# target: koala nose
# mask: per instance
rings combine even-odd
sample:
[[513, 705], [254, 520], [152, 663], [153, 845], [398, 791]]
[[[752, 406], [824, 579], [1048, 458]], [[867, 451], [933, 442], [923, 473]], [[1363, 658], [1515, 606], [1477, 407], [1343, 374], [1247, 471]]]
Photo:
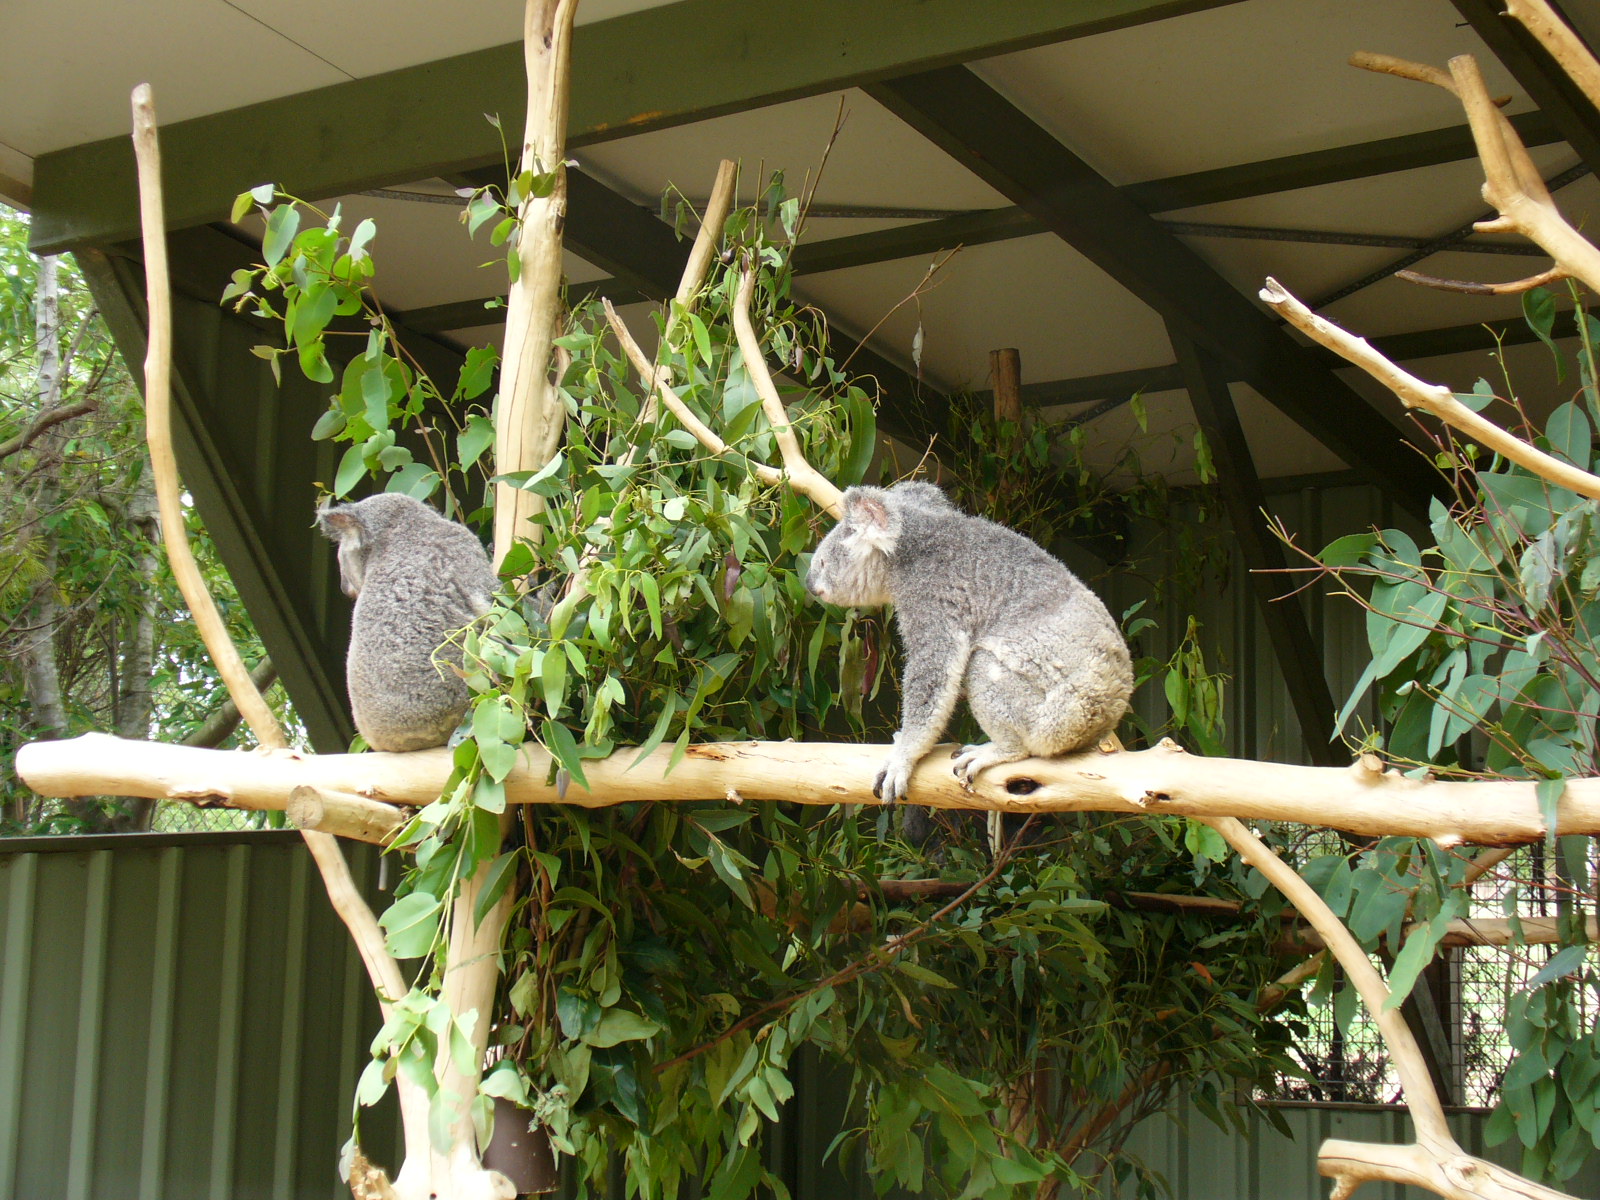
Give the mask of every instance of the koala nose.
[[815, 597], [822, 598], [822, 593], [816, 570], [813, 568], [807, 572], [804, 583], [806, 590]]

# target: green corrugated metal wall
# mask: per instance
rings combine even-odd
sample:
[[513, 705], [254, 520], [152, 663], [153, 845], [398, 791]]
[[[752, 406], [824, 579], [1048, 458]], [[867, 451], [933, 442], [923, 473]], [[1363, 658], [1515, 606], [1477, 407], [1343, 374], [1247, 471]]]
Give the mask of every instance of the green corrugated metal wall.
[[[324, 896], [313, 866], [293, 834], [0, 840], [0, 1196], [20, 1200], [320, 1200], [349, 1196], [334, 1174], [337, 1150], [348, 1134], [350, 1096], [379, 1018], [359, 961]], [[1408, 1138], [1405, 1116], [1396, 1110], [1291, 1106], [1281, 1110], [1296, 1136], [1288, 1141], [1258, 1120], [1247, 1139], [1223, 1133], [1193, 1111], [1157, 1117], [1136, 1133], [1130, 1148], [1169, 1180], [1179, 1200], [1312, 1200], [1328, 1193], [1315, 1171], [1315, 1148], [1327, 1136], [1394, 1143]], [[787, 1181], [796, 1200], [867, 1200], [874, 1192], [860, 1170], [821, 1160], [839, 1125], [843, 1097], [813, 1060], [802, 1065], [783, 1126], [769, 1141], [769, 1164]], [[364, 1118], [365, 1141], [378, 1162], [396, 1161], [393, 1108]], [[350, 855], [357, 881], [371, 892], [377, 856], [361, 846]], [[1453, 1118], [1463, 1147], [1481, 1153], [1481, 1116]], [[1595, 1165], [1570, 1186], [1575, 1195], [1600, 1195], [1600, 1171]], [[1414, 1193], [1373, 1188], [1373, 1200], [1389, 1200]]]
[[[349, 1195], [336, 1178], [336, 1153], [349, 1131], [349, 1096], [378, 1017], [361, 965], [296, 835], [266, 835], [0, 841], [0, 1195], [23, 1200], [292, 1200]], [[352, 856], [358, 881], [371, 881], [376, 856], [360, 847]]]

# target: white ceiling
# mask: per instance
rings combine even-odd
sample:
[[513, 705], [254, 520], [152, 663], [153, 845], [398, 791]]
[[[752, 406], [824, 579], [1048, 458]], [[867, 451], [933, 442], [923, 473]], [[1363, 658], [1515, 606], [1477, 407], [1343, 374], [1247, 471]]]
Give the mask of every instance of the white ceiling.
[[[1125, 184], [1460, 124], [1459, 106], [1443, 91], [1347, 67], [1350, 53], [1368, 49], [1443, 65], [1455, 53], [1473, 52], [1515, 112], [1531, 105], [1447, 0], [1244, 0], [1236, 4], [975, 63], [976, 72], [1114, 183]], [[518, 39], [521, 0], [461, 4], [430, 0], [158, 0], [0, 0], [0, 175], [26, 186], [34, 154], [124, 132], [129, 87], [142, 79], [155, 83], [164, 120], [174, 121]], [[989, 349], [1018, 346], [1026, 382], [1166, 365], [1174, 359], [1161, 318], [1054, 235], [1043, 234], [962, 249], [920, 299], [907, 303], [930, 261], [909, 259], [803, 277], [797, 289], [851, 334], [874, 330], [879, 351], [909, 366], [911, 341], [921, 325], [924, 375], [943, 386], [985, 388]], [[816, 192], [819, 205], [959, 210], [1005, 206], [1008, 201], [854, 89], [607, 142], [576, 153], [583, 168], [650, 208], [668, 185], [703, 196], [722, 157], [742, 159], [748, 196], [764, 173], [783, 168], [794, 187], [817, 168], [842, 104], [846, 119]], [[1462, 162], [1160, 214], [1167, 219], [1429, 238], [1443, 234], [1484, 212], [1476, 163]], [[451, 205], [344, 196], [346, 210], [377, 219], [378, 289], [390, 307], [414, 308], [490, 295], [503, 288], [503, 270], [483, 234], [471, 245]], [[1187, 243], [1248, 297], [1270, 272], [1311, 300], [1397, 259], [1396, 249], [1186, 236]], [[1519, 301], [1428, 291], [1390, 279], [1336, 303], [1328, 313], [1368, 337], [1515, 315]], [[1247, 388], [1234, 391], [1264, 475], [1336, 470], [1338, 460]], [[1161, 435], [1145, 456], [1185, 478], [1193, 419], [1182, 391], [1146, 397], [1151, 429]], [[1513, 279], [1547, 265], [1539, 259], [1450, 252], [1418, 264], [1423, 271], [1453, 278]], [[1126, 405], [1090, 425], [1091, 443], [1107, 463], [1137, 430]], [[1575, 220], [1600, 228], [1600, 186], [1585, 178], [1559, 194]], [[1489, 368], [1483, 354], [1413, 365], [1460, 387]], [[1537, 347], [1512, 352], [1534, 377], [1527, 394], [1544, 406], [1558, 395]], [[884, 217], [816, 220], [811, 238], [826, 239], [904, 222]], [[583, 0], [580, 22], [653, 6], [640, 0]], [[1577, 161], [1564, 143], [1533, 151], [1547, 175]], [[603, 273], [569, 254], [570, 275], [581, 282]], [[457, 330], [461, 341], [489, 340], [492, 328]], [[1351, 382], [1389, 408], [1396, 407], [1363, 380]]]

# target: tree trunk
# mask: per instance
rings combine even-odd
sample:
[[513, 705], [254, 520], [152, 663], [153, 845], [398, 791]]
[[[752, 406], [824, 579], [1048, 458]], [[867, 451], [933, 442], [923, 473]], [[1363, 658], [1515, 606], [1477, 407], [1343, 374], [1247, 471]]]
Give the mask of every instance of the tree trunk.
[[[41, 740], [64, 738], [68, 731], [56, 650], [56, 634], [63, 616], [56, 581], [59, 554], [56, 540], [45, 521], [59, 504], [59, 434], [53, 429], [42, 434], [37, 444], [40, 460], [35, 493], [18, 541], [40, 540], [43, 545], [37, 554], [41, 578], [24, 610], [21, 623], [19, 652], [31, 722]], [[48, 412], [60, 403], [61, 380], [58, 258], [51, 256], [39, 260], [34, 301], [36, 346], [39, 362], [35, 390], [37, 413]], [[41, 815], [18, 810], [13, 816], [21, 822]], [[76, 813], [87, 808], [85, 802], [68, 802], [67, 809]], [[18, 800], [20, 810], [27, 802]]]
[[[153, 705], [152, 680], [154, 665], [156, 580], [159, 564], [157, 549], [159, 522], [152, 475], [147, 466], [138, 488], [128, 503], [125, 515], [128, 523], [138, 530], [143, 541], [135, 566], [137, 606], [133, 627], [124, 644], [117, 680], [115, 719], [117, 736], [138, 740], [148, 738]], [[155, 813], [155, 800], [145, 797], [125, 797], [122, 811], [113, 821], [119, 831], [148, 831]]]

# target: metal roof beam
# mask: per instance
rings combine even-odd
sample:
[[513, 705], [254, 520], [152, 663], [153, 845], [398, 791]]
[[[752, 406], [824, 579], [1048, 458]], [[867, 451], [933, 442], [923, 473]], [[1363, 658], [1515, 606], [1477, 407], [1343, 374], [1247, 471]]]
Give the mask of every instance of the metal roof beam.
[[1225, 376], [1214, 357], [1175, 331], [1171, 331], [1171, 341], [1197, 421], [1209, 442], [1217, 468], [1217, 481], [1229, 519], [1234, 542], [1240, 549], [1250, 585], [1300, 728], [1303, 744], [1311, 764], [1322, 766], [1345, 765], [1349, 753], [1331, 743], [1336, 713], [1323, 665], [1323, 657], [1300, 602], [1285, 584], [1287, 563], [1282, 545], [1267, 526], [1267, 501]]
[[[997, 6], [956, 0], [771, 0], [683, 0], [579, 27], [573, 37], [569, 148], [844, 88], [887, 76], [1054, 43], [1238, 2], [1229, 0], [1015, 0]], [[168, 226], [186, 227], [225, 217], [236, 194], [263, 181], [275, 181], [295, 195], [316, 199], [503, 162], [503, 140], [482, 114], [499, 113], [508, 141], [518, 145], [526, 99], [521, 43], [452, 57], [168, 125], [162, 131]], [[40, 155], [35, 164], [34, 250], [41, 254], [129, 239], [139, 232], [130, 140], [121, 136]]]
[[1181, 241], [965, 67], [956, 66], [868, 85], [869, 93], [979, 177], [1026, 210], [1160, 314], [1177, 333], [1213, 355], [1232, 378], [1243, 379], [1345, 461], [1414, 513], [1424, 514], [1442, 482], [1375, 407], [1337, 378], [1324, 362], [1292, 338]]

